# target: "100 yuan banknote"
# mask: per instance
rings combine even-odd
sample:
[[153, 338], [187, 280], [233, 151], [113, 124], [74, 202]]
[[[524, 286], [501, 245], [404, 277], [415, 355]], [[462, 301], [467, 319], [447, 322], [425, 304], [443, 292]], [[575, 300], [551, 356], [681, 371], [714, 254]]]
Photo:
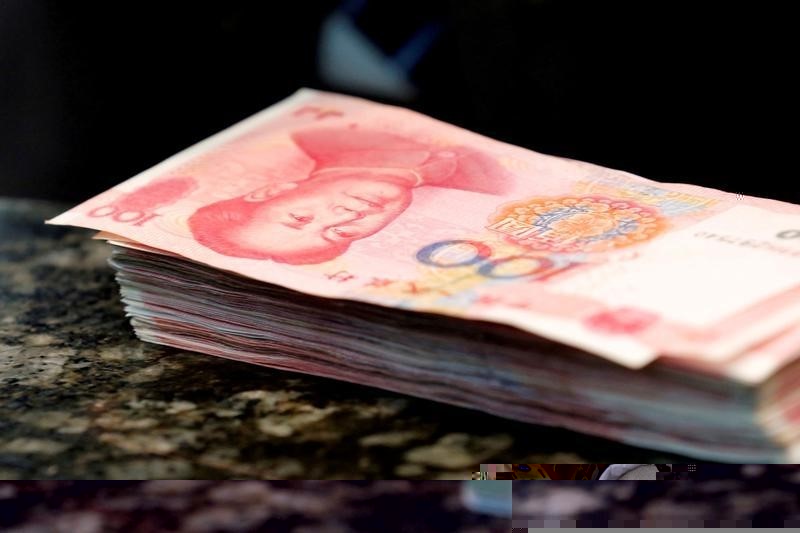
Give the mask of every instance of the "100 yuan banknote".
[[49, 221], [103, 230], [118, 240], [172, 253], [248, 277], [320, 296], [365, 301], [381, 305], [503, 323], [596, 353], [633, 368], [665, 355], [715, 362], [731, 359], [800, 323], [800, 206], [681, 184], [665, 184], [585, 163], [544, 155], [484, 137], [408, 110], [329, 93], [304, 90]]

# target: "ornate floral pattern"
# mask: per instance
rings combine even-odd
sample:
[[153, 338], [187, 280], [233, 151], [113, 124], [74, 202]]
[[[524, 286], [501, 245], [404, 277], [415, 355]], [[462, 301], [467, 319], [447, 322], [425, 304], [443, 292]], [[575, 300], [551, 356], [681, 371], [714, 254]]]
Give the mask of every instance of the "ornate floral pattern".
[[662, 232], [666, 226], [665, 220], [656, 209], [642, 205], [630, 200], [615, 199], [601, 196], [566, 196], [546, 198], [534, 198], [502, 206], [493, 216], [489, 229], [505, 234], [507, 238], [518, 244], [540, 251], [570, 253], [593, 252], [603, 252], [640, 243], [650, 239]]

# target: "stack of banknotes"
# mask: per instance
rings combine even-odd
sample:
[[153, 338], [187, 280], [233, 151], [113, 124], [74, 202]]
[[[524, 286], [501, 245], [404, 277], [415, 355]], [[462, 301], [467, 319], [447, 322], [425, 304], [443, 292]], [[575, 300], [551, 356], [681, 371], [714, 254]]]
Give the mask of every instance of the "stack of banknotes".
[[587, 163], [544, 155], [496, 141], [408, 110], [335, 94], [304, 90], [49, 221], [94, 229], [114, 246], [111, 260], [133, 328], [142, 340], [282, 369], [366, 384], [540, 424], [558, 426], [642, 446], [709, 459], [736, 462], [796, 462], [800, 456], [800, 396], [794, 391], [800, 370], [800, 206], [683, 184], [661, 183]]

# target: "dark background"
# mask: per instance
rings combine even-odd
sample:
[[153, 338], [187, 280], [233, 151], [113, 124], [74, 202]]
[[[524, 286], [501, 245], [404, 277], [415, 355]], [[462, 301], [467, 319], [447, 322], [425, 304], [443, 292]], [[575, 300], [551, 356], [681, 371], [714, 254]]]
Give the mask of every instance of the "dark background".
[[[77, 202], [103, 190], [305, 86], [347, 92], [409, 107], [489, 136], [540, 151], [618, 168], [661, 181], [681, 181], [800, 203], [800, 191], [792, 163], [795, 120], [790, 115], [796, 88], [788, 86], [797, 62], [792, 17], [763, 3], [544, 0], [512, 1], [376, 1], [144, 3], [136, 2], [83, 3], [36, 0], [0, 0], [0, 195], [38, 197]], [[359, 80], [334, 82], [320, 67], [321, 30], [335, 12], [354, 23], [361, 37], [402, 68], [416, 93], [369, 90]], [[346, 49], [328, 46], [325, 51], [359, 70]]]

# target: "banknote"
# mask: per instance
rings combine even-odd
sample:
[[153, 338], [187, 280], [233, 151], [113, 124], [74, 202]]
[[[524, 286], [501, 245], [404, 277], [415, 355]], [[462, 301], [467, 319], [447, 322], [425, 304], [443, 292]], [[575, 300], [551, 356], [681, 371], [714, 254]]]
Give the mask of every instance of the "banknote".
[[662, 357], [663, 361], [668, 362], [673, 366], [687, 370], [696, 370], [705, 374], [728, 378], [735, 381], [752, 385], [756, 385], [764, 382], [773, 376], [781, 369], [800, 358], [800, 325], [794, 325], [769, 338], [749, 347], [744, 351], [721, 362], [706, 359]]
[[[315, 295], [505, 324], [600, 355], [634, 369], [663, 356], [716, 363], [730, 361], [800, 324], [800, 206], [681, 184], [658, 183], [621, 171], [542, 154], [491, 139], [414, 112], [346, 96], [303, 89], [287, 99], [190, 148], [49, 221], [101, 230], [121, 244], [180, 256], [247, 277]], [[799, 343], [796, 334], [784, 343]]]
[[659, 361], [645, 369], [629, 369], [578, 350], [501, 325], [317, 297], [233, 274], [136, 243], [113, 247], [110, 262], [120, 286], [120, 295], [135, 332], [141, 340], [275, 368], [354, 382], [459, 405], [523, 421], [559, 426], [624, 442], [717, 460], [768, 462], [789, 458], [798, 424], [791, 416], [797, 411], [797, 395], [793, 393], [799, 365], [788, 366], [757, 387], [692, 367], [694, 360]]

